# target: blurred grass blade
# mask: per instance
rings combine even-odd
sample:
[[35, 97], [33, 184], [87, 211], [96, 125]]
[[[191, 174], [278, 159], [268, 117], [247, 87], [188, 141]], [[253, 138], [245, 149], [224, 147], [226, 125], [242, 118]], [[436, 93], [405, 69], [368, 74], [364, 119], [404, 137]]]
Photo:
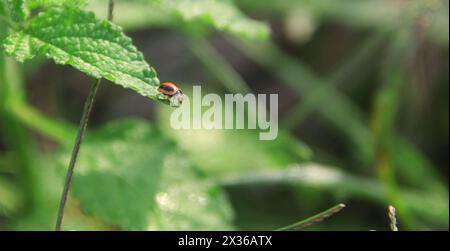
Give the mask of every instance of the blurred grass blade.
[[354, 75], [362, 70], [365, 71], [369, 71], [371, 67], [370, 66], [374, 65], [370, 60], [371, 57], [377, 49], [379, 49], [382, 44], [386, 39], [389, 33], [385, 32], [378, 32], [370, 36], [361, 43], [349, 56], [344, 58], [342, 62], [338, 63], [334, 71], [330, 74], [327, 81], [329, 85], [340, 85], [344, 83], [347, 85], [349, 80], [353, 82]]
[[235, 93], [248, 93], [251, 91], [247, 84], [243, 79], [229, 63], [216, 50], [205, 38], [195, 37], [189, 36], [185, 36], [187, 45], [194, 54], [213, 75], [223, 84], [228, 91]]
[[[377, 48], [379, 48], [382, 42], [386, 37], [386, 33], [377, 33], [362, 43], [350, 57], [344, 59], [342, 63], [339, 63], [337, 68], [331, 73], [329, 78], [323, 86], [314, 86], [311, 94], [304, 97], [304, 100], [299, 101], [289, 112], [290, 116], [288, 116], [281, 121], [282, 127], [291, 130], [300, 124], [316, 107], [318, 102], [326, 99], [330, 92], [333, 92], [335, 87], [344, 83], [347, 87], [351, 82], [355, 82], [355, 72], [361, 72], [362, 65], [364, 65], [364, 71], [368, 71], [372, 65], [367, 62]], [[352, 76], [351, 79], [348, 77]]]
[[400, 177], [410, 184], [428, 191], [433, 194], [437, 194], [448, 195], [448, 186], [446, 187], [444, 178], [438, 171], [437, 167], [428, 159], [426, 155], [410, 142], [393, 134], [387, 150], [390, 158]]
[[[7, 103], [11, 100], [24, 98], [23, 84], [22, 79], [15, 61], [11, 59], [4, 57], [4, 54], [0, 52], [0, 126], [3, 130], [1, 136], [4, 140], [5, 145], [8, 149], [17, 153], [15, 169], [19, 175], [17, 180], [24, 198], [23, 199], [24, 203], [23, 208], [27, 210], [33, 210], [36, 206], [36, 202], [35, 195], [39, 188], [36, 184], [34, 177], [36, 171], [32, 157], [33, 150], [33, 143], [29, 134], [17, 119], [11, 113], [7, 108]], [[7, 29], [0, 29], [0, 41], [7, 35]]]
[[[326, 85], [324, 81], [318, 77], [307, 67], [303, 63], [284, 52], [271, 42], [251, 43], [242, 40], [230, 39], [229, 41], [233, 43], [242, 52], [257, 63], [267, 68], [273, 74], [300, 96], [305, 97], [313, 94], [314, 86], [319, 86], [323, 89]], [[373, 158], [373, 139], [366, 124], [367, 119], [362, 111], [348, 98], [330, 85], [326, 98], [320, 102], [316, 102], [316, 107], [317, 111], [348, 137], [355, 150], [355, 155], [366, 163], [370, 163]]]
[[[311, 188], [333, 193], [337, 196], [350, 196], [354, 199], [359, 199], [376, 203], [383, 206], [389, 203], [389, 197], [385, 186], [378, 180], [360, 177], [344, 172], [336, 168], [325, 166], [315, 163], [307, 163], [299, 165], [295, 165], [283, 170], [263, 171], [255, 171], [251, 174], [245, 175], [232, 175], [218, 179], [218, 182], [225, 186], [248, 185], [285, 184]], [[400, 187], [398, 193], [409, 206], [414, 213], [422, 216], [425, 221], [442, 226], [448, 225], [449, 217], [448, 213], [449, 207], [448, 194], [431, 194], [427, 191], [419, 190], [409, 187]]]
[[417, 229], [420, 224], [416, 216], [411, 210], [409, 205], [399, 193], [399, 187], [396, 176], [396, 169], [388, 151], [393, 149], [389, 146], [392, 141], [392, 135], [396, 135], [395, 125], [395, 121], [398, 116], [398, 112], [400, 108], [401, 92], [407, 83], [411, 82], [408, 73], [408, 56], [415, 51], [415, 47], [413, 41], [414, 37], [410, 30], [403, 30], [398, 32], [391, 41], [387, 51], [386, 57], [381, 67], [382, 69], [382, 82], [376, 94], [373, 104], [373, 110], [371, 114], [371, 129], [376, 145], [375, 168], [379, 178], [382, 183], [386, 188], [389, 203], [395, 204], [398, 210], [398, 216], [406, 227], [412, 229]]
[[296, 223], [280, 228], [274, 231], [281, 231], [298, 230], [306, 227], [315, 223], [320, 222], [324, 220], [329, 217], [333, 216], [344, 208], [345, 208], [345, 205], [341, 203], [329, 209], [311, 217]]
[[[28, 104], [25, 98], [24, 87], [24, 82], [21, 76], [22, 72], [20, 68], [24, 65], [18, 65], [12, 58], [5, 58], [5, 66], [8, 73], [7, 81], [8, 85], [8, 90], [3, 91], [2, 102], [3, 108], [9, 112], [11, 116], [14, 116], [17, 121], [58, 142], [64, 144], [71, 144], [76, 131], [75, 127], [69, 124], [44, 115]], [[1, 84], [0, 82], [0, 90], [2, 89]], [[8, 93], [14, 93], [11, 95]]]
[[[379, 47], [386, 37], [386, 33], [378, 33], [368, 38], [350, 57], [345, 59], [342, 63], [338, 64], [339, 66], [322, 85], [314, 85], [311, 89], [310, 94], [305, 95], [304, 99], [292, 108], [289, 112], [290, 115], [283, 119], [281, 123], [282, 127], [286, 129], [291, 130], [302, 122], [316, 107], [318, 103], [329, 98], [329, 93], [333, 92], [336, 86], [340, 85], [345, 81], [345, 85], [349, 85], [350, 82], [356, 82], [354, 75], [356, 71], [361, 72], [361, 65], [364, 65], [364, 71], [368, 71], [368, 70], [372, 64], [368, 60], [375, 50]], [[348, 76], [352, 76], [351, 80]]]
[[56, 119], [48, 117], [42, 114], [34, 108], [26, 104], [17, 102], [9, 107], [10, 111], [16, 118], [18, 120], [25, 125], [50, 138], [60, 143], [65, 144], [71, 144], [73, 140], [76, 130], [74, 126], [65, 122], [56, 120]]

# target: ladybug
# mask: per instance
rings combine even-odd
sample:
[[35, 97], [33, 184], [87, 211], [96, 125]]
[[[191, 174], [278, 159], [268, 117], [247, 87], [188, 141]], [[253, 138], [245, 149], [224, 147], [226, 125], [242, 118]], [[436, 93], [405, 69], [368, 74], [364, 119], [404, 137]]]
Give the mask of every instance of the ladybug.
[[171, 82], [164, 82], [159, 86], [158, 91], [170, 97], [171, 97], [177, 94], [178, 93], [182, 93], [180, 88], [175, 84]]
[[171, 106], [179, 106], [181, 103], [183, 99], [183, 94], [180, 88], [175, 84], [171, 82], [164, 82], [159, 86], [158, 91], [169, 97], [170, 97], [170, 102]]

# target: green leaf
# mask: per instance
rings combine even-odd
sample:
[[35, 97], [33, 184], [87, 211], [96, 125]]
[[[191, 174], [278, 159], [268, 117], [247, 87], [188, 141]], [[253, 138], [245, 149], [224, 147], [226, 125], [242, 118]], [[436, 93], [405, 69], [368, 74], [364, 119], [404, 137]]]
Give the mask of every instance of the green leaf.
[[[226, 0], [131, 0], [127, 1], [117, 1], [115, 8], [120, 15], [115, 15], [115, 22], [128, 29], [132, 29], [147, 28], [151, 26], [175, 28], [186, 32], [190, 31], [195, 34], [202, 32], [206, 28], [211, 28], [220, 31], [229, 33], [247, 39], [267, 39], [270, 34], [270, 27], [265, 23], [249, 18], [236, 7], [232, 1]], [[105, 4], [103, 0], [89, 1], [88, 8], [95, 11], [98, 16], [105, 15]]]
[[29, 15], [29, 12], [25, 5], [25, 1], [23, 0], [7, 0], [7, 4], [9, 12], [9, 14], [12, 20], [16, 22], [21, 22], [27, 19]]
[[83, 11], [78, 9], [65, 7], [67, 8], [52, 8], [42, 13], [31, 21], [25, 28], [10, 35], [4, 42], [5, 51], [21, 62], [40, 54], [52, 59], [58, 64], [67, 64], [95, 78], [104, 78], [124, 87], [131, 89], [146, 97], [168, 102], [167, 97], [157, 91], [159, 83], [155, 70], [146, 63], [143, 56], [132, 43], [131, 39], [122, 32], [121, 28], [105, 20], [97, 20], [93, 13]]
[[231, 1], [227, 0], [169, 0], [160, 2], [168, 9], [172, 11], [185, 22], [188, 23], [199, 21], [208, 24], [218, 30], [223, 31], [246, 38], [255, 39], [253, 38], [263, 39], [267, 38], [270, 33], [268, 26], [260, 22], [247, 18]]
[[[33, 186], [34, 194], [34, 206], [31, 208], [27, 208], [26, 212], [18, 217], [12, 217], [8, 225], [8, 229], [16, 230], [39, 231], [49, 231], [54, 230], [56, 217], [64, 179], [60, 176], [61, 169], [59, 167], [54, 155], [49, 155], [39, 152], [32, 156], [34, 166], [38, 171], [33, 174], [33, 178], [36, 184]], [[64, 226], [66, 230], [75, 230], [80, 229], [89, 231], [93, 230], [100, 231], [111, 230], [111, 226], [97, 218], [85, 215], [80, 212], [79, 204], [73, 200], [69, 200], [66, 206], [64, 217]], [[13, 194], [17, 200], [17, 194]]]
[[[88, 135], [81, 149], [71, 189], [71, 195], [78, 200], [83, 211], [88, 214], [92, 214], [112, 225], [127, 230], [206, 230], [231, 229], [230, 220], [232, 216], [228, 202], [219, 188], [212, 183], [206, 182], [172, 141], [163, 136], [162, 133], [142, 121], [131, 120], [123, 122], [112, 123], [99, 130]], [[61, 159], [61, 165], [66, 166], [70, 157], [70, 150], [69, 147]]]

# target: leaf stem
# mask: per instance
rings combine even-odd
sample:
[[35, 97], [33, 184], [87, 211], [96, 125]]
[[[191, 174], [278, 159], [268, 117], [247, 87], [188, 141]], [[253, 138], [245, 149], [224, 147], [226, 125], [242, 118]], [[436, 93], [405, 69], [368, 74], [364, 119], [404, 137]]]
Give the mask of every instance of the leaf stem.
[[345, 206], [345, 205], [341, 203], [325, 211], [306, 219], [296, 223], [278, 229], [275, 231], [277, 231], [297, 230], [303, 228], [312, 224], [322, 221], [327, 218], [337, 213], [342, 210]]
[[72, 151], [71, 159], [69, 165], [60, 202], [57, 218], [55, 230], [60, 232], [61, 228], [65, 206], [67, 200], [68, 194], [74, 171], [75, 165], [78, 155], [82, 141], [88, 121], [90, 113], [92, 109], [95, 98], [96, 93], [98, 89], [101, 79], [97, 79], [92, 85], [90, 90], [89, 95], [85, 102], [82, 117], [80, 121], [78, 132], [74, 147]]
[[[86, 128], [88, 123], [89, 115], [90, 115], [98, 88], [101, 82], [101, 79], [96, 79], [92, 85], [88, 96], [85, 102], [82, 117], [80, 121], [78, 132], [74, 147], [72, 151], [71, 159], [69, 165], [66, 177], [58, 211], [55, 230], [60, 232], [63, 219], [65, 207], [68, 195], [69, 190], [73, 175], [76, 162]], [[108, 9], [108, 20], [112, 22], [114, 7], [114, 0], [109, 0]]]

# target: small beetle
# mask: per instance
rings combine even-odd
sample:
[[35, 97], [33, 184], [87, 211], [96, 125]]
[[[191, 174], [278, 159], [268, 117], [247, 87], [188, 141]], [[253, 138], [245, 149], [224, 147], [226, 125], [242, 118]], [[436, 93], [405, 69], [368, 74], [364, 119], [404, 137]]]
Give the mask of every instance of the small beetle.
[[180, 88], [175, 84], [171, 82], [164, 82], [159, 86], [158, 91], [169, 97], [170, 97], [170, 105], [173, 106], [178, 106], [182, 103], [183, 99], [183, 94]]

